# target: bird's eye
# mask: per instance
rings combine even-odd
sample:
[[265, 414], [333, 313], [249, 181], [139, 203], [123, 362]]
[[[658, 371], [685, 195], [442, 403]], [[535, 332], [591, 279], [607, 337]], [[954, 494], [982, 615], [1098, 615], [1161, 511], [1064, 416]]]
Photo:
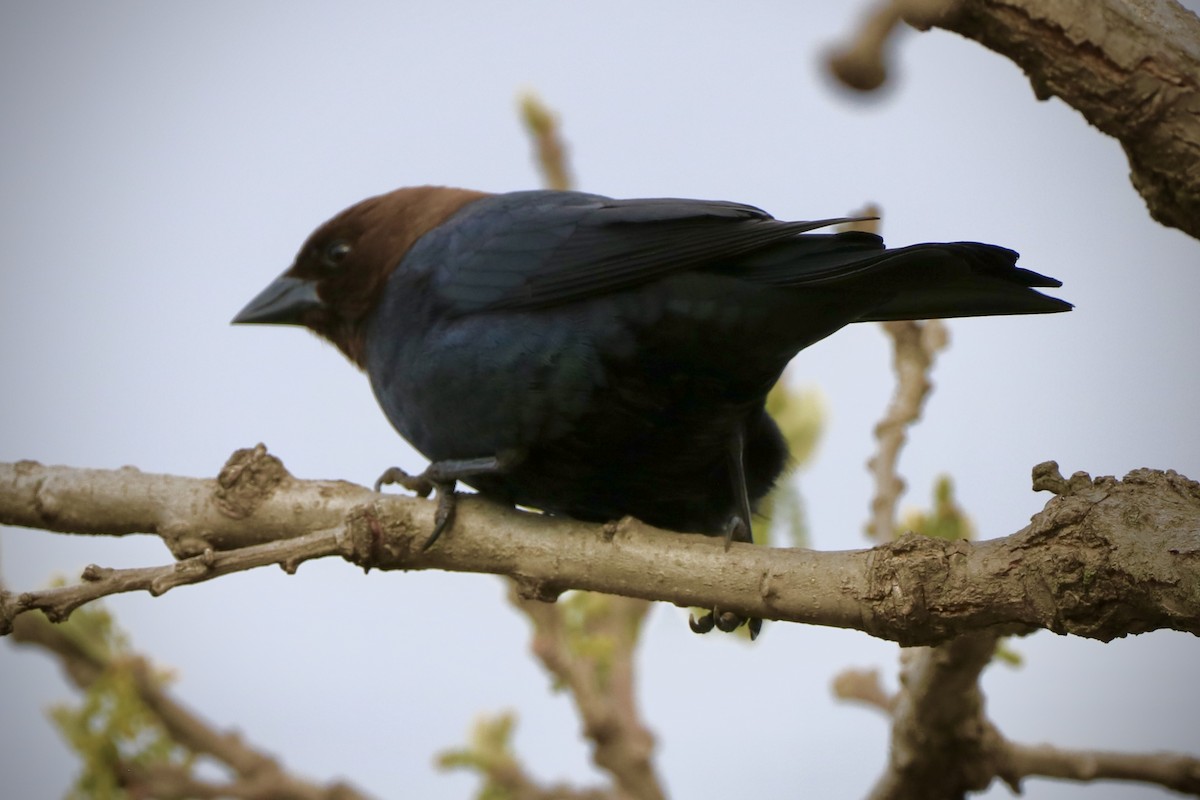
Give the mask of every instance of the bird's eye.
[[352, 247], [350, 243], [343, 240], [335, 240], [325, 247], [323, 254], [323, 260], [327, 266], [336, 267], [340, 264], [351, 251]]

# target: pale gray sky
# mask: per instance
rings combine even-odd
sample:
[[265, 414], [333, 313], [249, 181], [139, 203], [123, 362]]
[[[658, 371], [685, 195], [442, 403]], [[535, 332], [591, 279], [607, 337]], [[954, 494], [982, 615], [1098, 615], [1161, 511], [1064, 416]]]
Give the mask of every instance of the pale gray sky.
[[[517, 92], [533, 87], [562, 115], [580, 188], [621, 196], [688, 196], [746, 201], [788, 218], [831, 217], [879, 201], [890, 243], [972, 238], [1020, 249], [1023, 265], [1060, 278], [1076, 311], [1054, 317], [955, 321], [935, 393], [902, 461], [911, 504], [925, 504], [937, 473], [948, 470], [985, 537], [1017, 531], [1048, 499], [1029, 490], [1029, 468], [1051, 457], [1066, 471], [1118, 474], [1147, 465], [1200, 477], [1200, 390], [1194, 305], [1200, 294], [1200, 245], [1151, 221], [1128, 181], [1122, 150], [1058, 101], [1039, 103], [1016, 66], [950, 33], [904, 34], [894, 85], [866, 103], [848, 98], [819, 73], [818, 54], [851, 27], [863, 3], [541, 2], [7, 4], [0, 11], [0, 236], [6, 263], [0, 274], [0, 459], [213, 476], [232, 450], [264, 440], [297, 476], [369, 482], [391, 463], [419, 469], [421, 461], [389, 428], [364, 381], [333, 349], [294, 329], [229, 328], [228, 318], [287, 264], [310, 229], [351, 202], [404, 184], [441, 183], [497, 191], [536, 187], [539, 179], [514, 110]], [[178, 695], [220, 726], [236, 727], [301, 773], [321, 780], [343, 775], [382, 797], [472, 797], [477, 779], [433, 770], [434, 753], [464, 742], [476, 714], [518, 708], [518, 754], [544, 779], [595, 780], [572, 709], [527, 654], [527, 625], [505, 604], [499, 579], [473, 575], [370, 573], [329, 560], [286, 576], [276, 569], [109, 603], [140, 648], [179, 671]], [[661, 770], [674, 797], [857, 797], [871, 784], [885, 759], [886, 724], [871, 713], [831, 702], [828, 683], [843, 666], [876, 666], [894, 676], [897, 648], [856, 633], [772, 623], [757, 644], [689, 634], [682, 611], [656, 608], [646, 631], [640, 688], [647, 720], [659, 735]], [[1043, 634], [1013, 643], [1028, 659], [1021, 671], [993, 666], [983, 679], [994, 719], [1014, 739], [1066, 746], [1200, 751], [1200, 642], [1165, 632], [1104, 645]], [[802, 478], [816, 547], [862, 547], [872, 429], [891, 388], [886, 341], [874, 326], [857, 326], [803, 353], [792, 379], [823, 390], [832, 414], [816, 463]], [[49, 659], [0, 643], [0, 719], [13, 737], [0, 753], [6, 795], [25, 798], [60, 796], [76, 766], [42, 716], [46, 704], [73, 696]], [[91, 562], [112, 566], [163, 563], [167, 552], [155, 539], [95, 540], [8, 529], [0, 533], [3, 576], [12, 588], [32, 587]], [[1032, 781], [1027, 798], [1158, 798], [1167, 793], [1119, 786], [1082, 788]]]

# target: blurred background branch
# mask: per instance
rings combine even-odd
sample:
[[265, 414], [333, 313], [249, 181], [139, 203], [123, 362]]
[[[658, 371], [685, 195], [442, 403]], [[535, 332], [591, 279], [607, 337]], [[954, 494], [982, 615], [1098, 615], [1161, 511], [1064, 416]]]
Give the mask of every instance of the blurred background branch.
[[[200, 716], [173, 698], [168, 690], [169, 675], [152, 667], [148, 659], [132, 650], [108, 612], [97, 603], [74, 613], [69, 621], [55, 625], [41, 615], [27, 615], [15, 620], [11, 639], [20, 644], [39, 648], [57, 659], [71, 681], [84, 694], [81, 706], [59, 706], [51, 712], [56, 725], [83, 763], [71, 797], [92, 800], [146, 797], [161, 800], [209, 797], [242, 800], [366, 800], [367, 796], [343, 781], [322, 785], [291, 775], [275, 759], [237, 734], [218, 731]], [[229, 778], [220, 781], [207, 777], [199, 765], [218, 766]]]
[[1173, 0], [1094, 0], [1085, 4], [1074, 0], [876, 0], [866, 13], [858, 31], [829, 55], [828, 68], [843, 85], [858, 91], [875, 91], [886, 84], [888, 56], [903, 20], [919, 31], [937, 27], [963, 35], [1012, 60], [1025, 72], [1038, 99], [1057, 97], [1080, 112], [1089, 123], [1120, 142], [1128, 158], [1133, 186], [1141, 194], [1154, 220], [1200, 239], [1200, 67], [1200, 19]]

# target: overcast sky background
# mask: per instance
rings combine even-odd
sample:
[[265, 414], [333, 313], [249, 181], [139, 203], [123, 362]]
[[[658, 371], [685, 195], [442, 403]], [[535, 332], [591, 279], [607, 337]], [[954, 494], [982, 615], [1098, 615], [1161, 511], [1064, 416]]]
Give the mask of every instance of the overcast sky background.
[[[1060, 278], [1076, 310], [1063, 316], [953, 321], [951, 350], [937, 363], [936, 390], [902, 460], [910, 505], [926, 505], [937, 474], [949, 472], [984, 538], [1018, 531], [1049, 497], [1030, 492], [1030, 467], [1052, 457], [1068, 473], [1117, 474], [1148, 465], [1200, 478], [1200, 394], [1195, 307], [1200, 291], [1200, 244], [1149, 219], [1119, 147], [1059, 101], [1039, 103], [1017, 67], [977, 45], [944, 32], [904, 34], [892, 86], [865, 102], [838, 91], [820, 71], [820, 54], [853, 27], [864, 3], [562, 2], [516, 3], [6, 3], [0, 11], [0, 244], [0, 458], [213, 477], [232, 450], [264, 441], [296, 476], [370, 482], [389, 464], [421, 469], [421, 459], [390, 430], [364, 379], [333, 350], [294, 328], [230, 328], [227, 320], [285, 266], [310, 230], [349, 203], [400, 186], [435, 182], [501, 192], [536, 187], [540, 180], [514, 109], [518, 92], [532, 87], [561, 114], [579, 187], [616, 196], [687, 196], [752, 202], [783, 218], [822, 218], [880, 202], [889, 243], [973, 239], [1020, 249], [1023, 265]], [[295, 577], [264, 569], [153, 597], [130, 594], [107, 602], [142, 651], [178, 670], [177, 695], [221, 728], [237, 728], [297, 772], [318, 781], [343, 776], [383, 798], [473, 797], [476, 777], [435, 771], [434, 753], [465, 742], [476, 714], [518, 709], [517, 753], [541, 779], [596, 782], [571, 705], [527, 654], [527, 623], [506, 605], [500, 579], [478, 575], [370, 573], [333, 560], [303, 566]], [[878, 667], [894, 686], [897, 647], [856, 633], [771, 622], [753, 647], [729, 637], [691, 635], [682, 610], [658, 606], [648, 622], [639, 666], [644, 717], [659, 736], [658, 766], [673, 797], [861, 797], [885, 763], [887, 724], [875, 713], [833, 702], [828, 684], [843, 667]], [[1166, 632], [1105, 645], [1043, 634], [1014, 642], [1025, 667], [992, 666], [983, 677], [992, 718], [1011, 739], [1070, 747], [1200, 752], [1200, 641]], [[801, 476], [816, 548], [860, 548], [871, 486], [864, 465], [892, 385], [886, 339], [876, 326], [855, 326], [800, 355], [790, 379], [825, 393], [830, 421], [814, 465]], [[61, 797], [77, 766], [44, 717], [45, 706], [74, 696], [47, 655], [0, 643], [0, 772], [9, 798]], [[156, 538], [90, 539], [7, 528], [0, 533], [0, 567], [10, 588], [28, 589], [93, 562], [113, 567], [163, 563], [169, 556]], [[1167, 792], [1116, 785], [1085, 787], [1029, 781], [1027, 798], [1158, 798]]]

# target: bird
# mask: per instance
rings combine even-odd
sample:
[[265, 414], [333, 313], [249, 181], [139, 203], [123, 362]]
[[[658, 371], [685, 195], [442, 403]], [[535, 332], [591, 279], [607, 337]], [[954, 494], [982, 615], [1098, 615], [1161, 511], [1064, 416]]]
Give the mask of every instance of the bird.
[[[452, 524], [458, 481], [497, 502], [584, 521], [607, 522], [631, 516], [659, 528], [750, 542], [751, 513], [787, 468], [787, 445], [765, 408], [765, 397], [795, 354], [853, 322], [1064, 312], [1072, 305], [1035, 290], [1062, 286], [1060, 281], [1017, 266], [1016, 251], [978, 242], [924, 243], [888, 250], [879, 236], [862, 231], [822, 232], [849, 218], [785, 221], [743, 203], [670, 198], [618, 199], [577, 191], [536, 190], [493, 193], [439, 186], [405, 187], [358, 202], [322, 224], [304, 241], [291, 266], [242, 308], [233, 323], [302, 325], [328, 341], [364, 372], [391, 426], [431, 462], [419, 476], [392, 467], [375, 484], [398, 483], [427, 497], [436, 488], [439, 508], [427, 548]], [[753, 638], [762, 622], [717, 609], [690, 623], [695, 631], [731, 630], [748, 621]]]

